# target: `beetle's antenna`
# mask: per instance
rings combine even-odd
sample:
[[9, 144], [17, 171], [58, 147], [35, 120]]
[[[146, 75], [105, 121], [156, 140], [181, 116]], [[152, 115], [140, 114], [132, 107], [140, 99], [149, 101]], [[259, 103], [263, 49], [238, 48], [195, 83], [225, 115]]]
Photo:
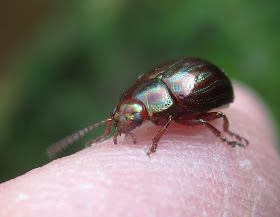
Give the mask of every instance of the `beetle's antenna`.
[[76, 142], [87, 134], [94, 129], [106, 123], [112, 122], [113, 118], [109, 118], [93, 125], [87, 127], [83, 129], [78, 131], [79, 132], [74, 133], [67, 137], [55, 143], [47, 148], [46, 152], [47, 156], [51, 159], [55, 157], [56, 155], [60, 153], [64, 150], [71, 145]]

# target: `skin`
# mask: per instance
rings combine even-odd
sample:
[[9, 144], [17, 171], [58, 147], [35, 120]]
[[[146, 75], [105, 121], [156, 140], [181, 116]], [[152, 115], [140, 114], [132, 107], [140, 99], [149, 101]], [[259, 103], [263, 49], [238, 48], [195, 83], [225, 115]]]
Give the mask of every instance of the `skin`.
[[[35, 169], [21, 176], [0, 185], [0, 216], [42, 216], [80, 216], [185, 216], [280, 216], [280, 160], [275, 146], [276, 142], [273, 124], [263, 103], [257, 96], [244, 86], [235, 84], [235, 101], [229, 108], [221, 110], [228, 116], [231, 129], [250, 140], [250, 145], [245, 149], [239, 147], [233, 148], [223, 143], [204, 126], [187, 127], [173, 122], [161, 139], [156, 153], [152, 154], [150, 158], [145, 155], [151, 144], [152, 138], [159, 128], [151, 123], [146, 123], [134, 131], [138, 143], [133, 145], [130, 137], [120, 137], [117, 146], [113, 144], [112, 138], [67, 157], [56, 160], [40, 168]], [[218, 129], [222, 129], [222, 120], [211, 121]]]

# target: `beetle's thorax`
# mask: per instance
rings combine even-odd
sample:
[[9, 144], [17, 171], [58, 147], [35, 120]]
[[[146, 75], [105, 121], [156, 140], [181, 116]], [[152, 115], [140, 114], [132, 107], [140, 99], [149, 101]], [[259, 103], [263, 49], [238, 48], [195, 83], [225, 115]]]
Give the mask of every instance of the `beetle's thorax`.
[[113, 112], [112, 117], [114, 119], [115, 123], [114, 125], [116, 130], [122, 133], [128, 133], [132, 130], [141, 125], [146, 120], [148, 115], [145, 107], [143, 103], [136, 99], [132, 98], [128, 98], [120, 102], [116, 108]]

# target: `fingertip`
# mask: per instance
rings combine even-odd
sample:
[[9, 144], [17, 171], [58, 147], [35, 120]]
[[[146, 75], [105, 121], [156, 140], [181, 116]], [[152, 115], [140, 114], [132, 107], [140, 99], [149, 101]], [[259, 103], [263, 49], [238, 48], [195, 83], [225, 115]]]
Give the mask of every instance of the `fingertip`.
[[[204, 126], [189, 127], [172, 123], [161, 139], [156, 153], [148, 154], [152, 143], [152, 139], [160, 127], [148, 122], [136, 129], [134, 133], [138, 140], [137, 145], [133, 144], [130, 137], [126, 138], [122, 136], [118, 141], [118, 145], [114, 145], [112, 138], [67, 157], [56, 160], [43, 167], [32, 171], [12, 181], [0, 185], [0, 201], [3, 207], [0, 211], [0, 216], [15, 216], [19, 213], [27, 213], [31, 216], [111, 216], [201, 216], [205, 213], [209, 216], [218, 216], [225, 213], [235, 216], [260, 216], [264, 213], [268, 216], [280, 216], [280, 210], [278, 204], [280, 199], [279, 180], [280, 160], [275, 148], [273, 127], [270, 127], [270, 118], [263, 102], [252, 92], [242, 84], [235, 84], [235, 102], [227, 109], [222, 110], [230, 119], [230, 128], [248, 139], [251, 144], [244, 149], [240, 147], [233, 148], [220, 141], [215, 135]], [[222, 129], [221, 120], [212, 122], [217, 128]]]

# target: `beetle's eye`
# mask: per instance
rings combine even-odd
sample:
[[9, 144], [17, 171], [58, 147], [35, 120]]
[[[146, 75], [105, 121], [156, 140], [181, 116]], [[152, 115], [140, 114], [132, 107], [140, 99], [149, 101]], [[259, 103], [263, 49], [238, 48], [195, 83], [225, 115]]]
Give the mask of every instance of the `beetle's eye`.
[[133, 119], [136, 126], [140, 126], [143, 122], [143, 120], [140, 114], [138, 113], [134, 113]]

